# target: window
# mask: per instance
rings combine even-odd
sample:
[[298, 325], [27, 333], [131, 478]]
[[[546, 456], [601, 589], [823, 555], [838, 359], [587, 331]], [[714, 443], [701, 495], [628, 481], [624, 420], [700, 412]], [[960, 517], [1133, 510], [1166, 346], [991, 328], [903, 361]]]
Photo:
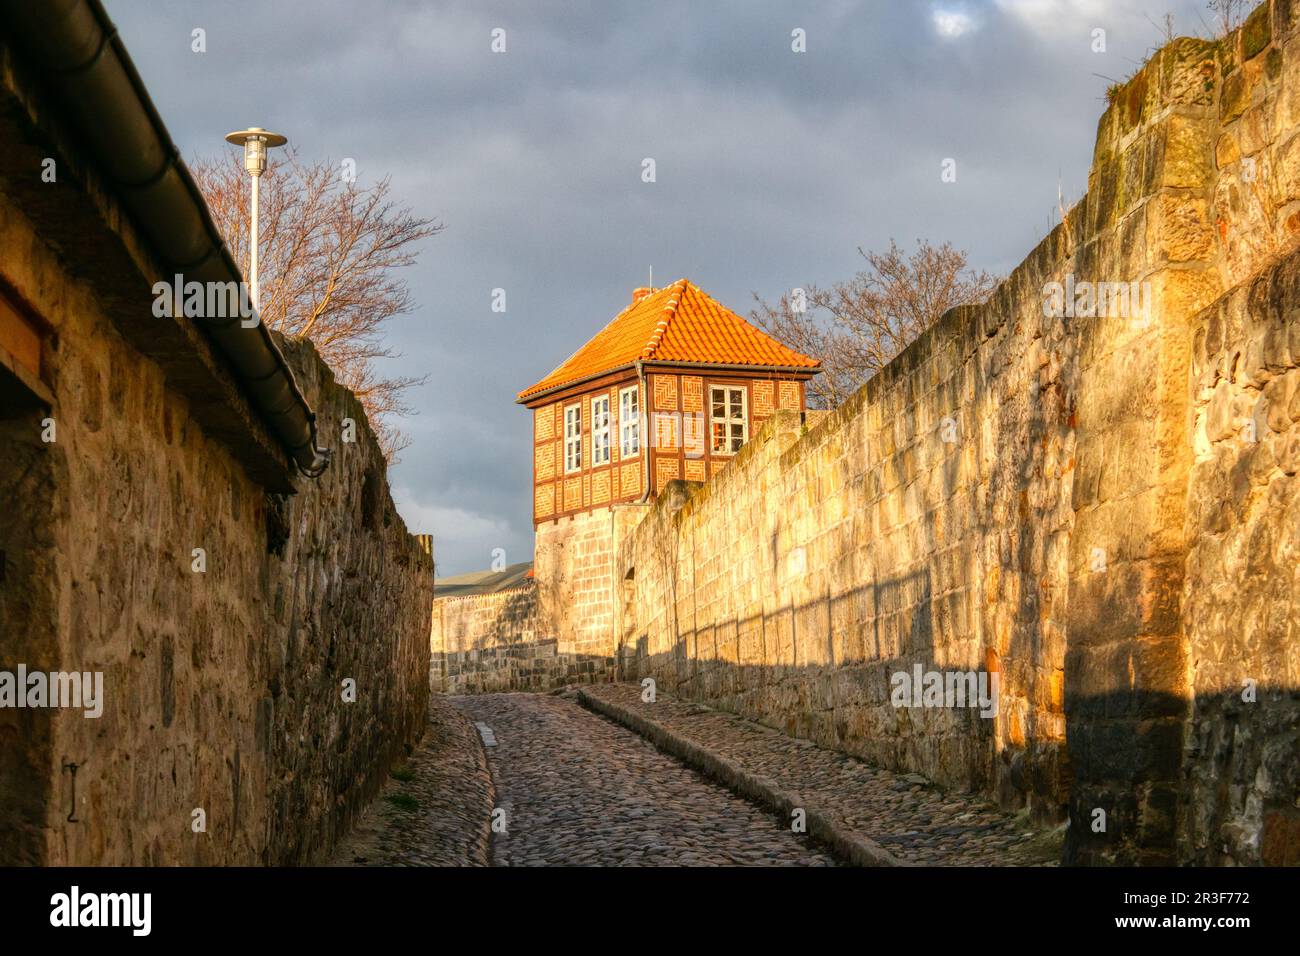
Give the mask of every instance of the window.
[[637, 385], [620, 390], [620, 454], [623, 459], [639, 454], [639, 428], [640, 424], [639, 407], [639, 389]]
[[735, 454], [747, 439], [746, 391], [743, 387], [710, 386], [711, 404], [712, 453], [717, 454]]
[[610, 401], [608, 394], [591, 399], [592, 417], [591, 433], [592, 437], [592, 467], [609, 464], [611, 456], [611, 440]]
[[565, 454], [565, 469], [566, 473], [580, 470], [582, 466], [582, 438], [581, 405], [573, 405], [565, 408], [565, 434], [564, 438]]

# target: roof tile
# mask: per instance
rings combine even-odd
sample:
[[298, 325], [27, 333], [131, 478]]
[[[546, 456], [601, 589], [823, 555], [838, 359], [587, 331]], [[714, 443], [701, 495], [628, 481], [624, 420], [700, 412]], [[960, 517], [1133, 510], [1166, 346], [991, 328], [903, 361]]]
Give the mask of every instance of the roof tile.
[[636, 299], [573, 355], [539, 382], [519, 393], [520, 402], [546, 391], [632, 364], [635, 360], [696, 364], [724, 364], [819, 369], [820, 362], [787, 347], [724, 306], [689, 281], [681, 280]]

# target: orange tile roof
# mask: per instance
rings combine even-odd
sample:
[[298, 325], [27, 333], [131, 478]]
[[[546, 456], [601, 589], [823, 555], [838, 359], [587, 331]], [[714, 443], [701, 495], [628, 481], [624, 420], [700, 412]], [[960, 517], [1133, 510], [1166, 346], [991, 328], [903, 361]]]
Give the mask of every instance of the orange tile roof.
[[637, 290], [638, 298], [560, 366], [538, 382], [518, 394], [520, 402], [546, 391], [632, 364], [637, 360], [691, 364], [720, 364], [794, 368], [817, 370], [821, 362], [788, 348], [724, 306], [689, 281], [684, 278], [659, 290]]

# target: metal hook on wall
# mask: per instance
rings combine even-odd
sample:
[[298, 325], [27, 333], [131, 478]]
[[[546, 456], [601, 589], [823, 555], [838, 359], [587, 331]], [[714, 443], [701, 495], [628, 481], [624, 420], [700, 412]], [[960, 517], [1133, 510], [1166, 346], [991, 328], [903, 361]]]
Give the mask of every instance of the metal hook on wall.
[[80, 765], [74, 762], [65, 761], [63, 765], [63, 771], [66, 772], [70, 771], [72, 776], [72, 796], [70, 813], [67, 817], [67, 822], [80, 822], [76, 817], [76, 774]]

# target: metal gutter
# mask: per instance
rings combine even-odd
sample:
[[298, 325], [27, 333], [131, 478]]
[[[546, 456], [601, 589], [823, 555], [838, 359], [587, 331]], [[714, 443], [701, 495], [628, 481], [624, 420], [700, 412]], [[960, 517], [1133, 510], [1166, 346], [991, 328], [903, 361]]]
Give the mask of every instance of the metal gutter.
[[[210, 211], [180, 156], [100, 0], [0, 0], [0, 30], [17, 38], [19, 52], [57, 94], [64, 115], [87, 148], [90, 157], [168, 272], [160, 278], [170, 282], [177, 272], [188, 282], [243, 282], [243, 278], [212, 219]], [[228, 361], [240, 385], [300, 471], [309, 477], [319, 476], [329, 464], [330, 452], [318, 446], [315, 417], [275, 341], [261, 322], [247, 329], [238, 317], [194, 320]]]
[[623, 371], [627, 371], [636, 367], [640, 360], [636, 362], [630, 362], [609, 368], [599, 372], [586, 375], [579, 378], [552, 386], [532, 394], [522, 395], [516, 399], [516, 403], [526, 406], [534, 400], [560, 391]]
[[690, 362], [648, 359], [641, 363], [649, 368], [674, 368], [757, 373], [775, 373], [806, 374], [809, 378], [821, 372], [821, 363], [811, 366], [794, 366]]

